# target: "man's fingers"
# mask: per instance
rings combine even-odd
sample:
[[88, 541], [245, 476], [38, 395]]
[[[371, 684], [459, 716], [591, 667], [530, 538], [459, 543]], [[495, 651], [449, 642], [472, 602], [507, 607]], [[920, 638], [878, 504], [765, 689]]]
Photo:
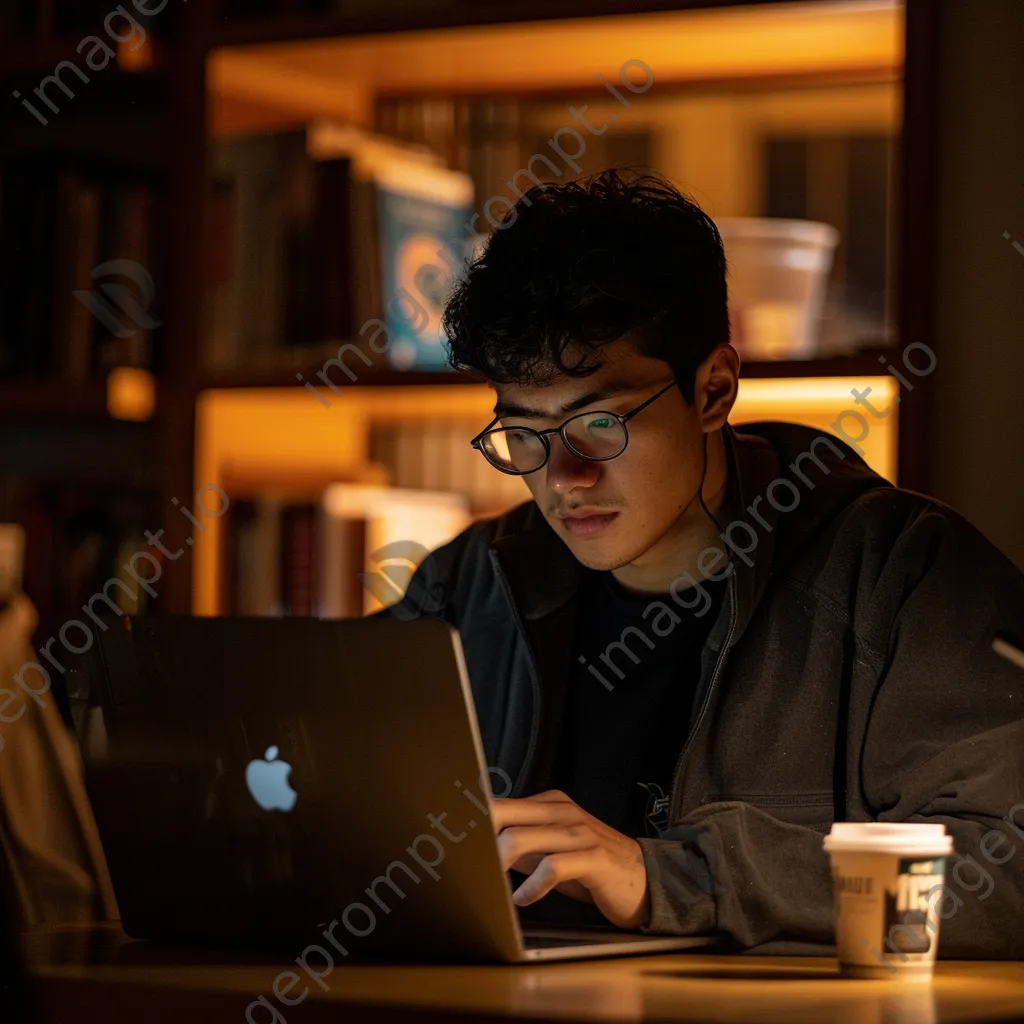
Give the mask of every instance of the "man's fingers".
[[541, 800], [535, 797], [495, 799], [491, 801], [491, 822], [496, 832], [500, 833], [502, 829], [512, 826], [543, 825], [555, 825], [581, 822], [585, 820], [585, 812], [570, 800]]
[[504, 870], [514, 869], [526, 872], [532, 870], [534, 860], [527, 867], [523, 860], [538, 854], [543, 855], [590, 848], [596, 843], [595, 832], [584, 824], [557, 827], [545, 826], [510, 826], [499, 832], [498, 845]]
[[513, 894], [513, 901], [519, 906], [527, 906], [539, 900], [556, 887], [572, 881], [578, 882], [588, 889], [587, 881], [599, 866], [603, 851], [597, 846], [588, 849], [561, 853], [553, 853], [545, 857], [533, 872]]

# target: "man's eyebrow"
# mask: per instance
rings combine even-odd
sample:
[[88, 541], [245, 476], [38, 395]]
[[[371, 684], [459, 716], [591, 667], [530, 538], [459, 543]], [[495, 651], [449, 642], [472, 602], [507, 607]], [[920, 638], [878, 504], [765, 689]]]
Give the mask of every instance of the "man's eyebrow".
[[614, 379], [606, 382], [600, 387], [584, 394], [564, 404], [553, 412], [548, 412], [512, 403], [496, 402], [494, 409], [494, 415], [502, 418], [511, 416], [530, 419], [550, 419], [579, 410], [594, 402], [641, 390], [646, 386], [627, 379]]

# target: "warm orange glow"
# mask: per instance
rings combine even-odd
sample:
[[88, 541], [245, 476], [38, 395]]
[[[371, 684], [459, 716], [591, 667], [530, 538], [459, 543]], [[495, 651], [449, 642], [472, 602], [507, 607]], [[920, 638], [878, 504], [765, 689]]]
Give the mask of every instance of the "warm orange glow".
[[634, 57], [650, 67], [658, 83], [834, 72], [900, 74], [903, 58], [902, 6], [889, 0], [863, 2], [773, 5], [768, 8], [690, 11], [437, 30], [230, 48], [213, 53], [208, 68], [214, 111], [222, 100], [264, 104], [269, 111], [293, 110], [300, 119], [330, 116], [370, 126], [374, 97], [399, 94], [594, 89], [598, 75], [620, 87], [620, 67]]
[[112, 417], [123, 420], [140, 421], [148, 420], [153, 414], [156, 401], [155, 379], [149, 371], [126, 367], [112, 369], [107, 379], [107, 410]]
[[[741, 382], [738, 398], [729, 420], [735, 425], [762, 420], [781, 420], [802, 424], [831, 433], [860, 448], [867, 465], [895, 484], [897, 480], [898, 431], [898, 405], [892, 400], [898, 395], [898, 385], [891, 375], [862, 378], [750, 379]], [[882, 415], [889, 408], [889, 414], [876, 417], [855, 402], [852, 391], [855, 387], [862, 395], [865, 388], [870, 388], [868, 399]]]
[[[371, 424], [413, 420], [440, 421], [478, 417], [485, 423], [491, 418], [494, 395], [486, 386], [436, 386], [424, 387], [343, 387], [339, 396], [324, 388], [318, 389], [329, 409], [301, 385], [287, 388], [213, 390], [202, 393], [197, 400], [195, 473], [197, 485], [212, 483], [229, 490], [232, 478], [253, 479], [261, 466], [269, 476], [287, 475], [293, 481], [303, 472], [315, 482], [365, 477]], [[221, 519], [208, 522], [208, 542], [195, 549], [193, 607], [195, 614], [217, 614], [220, 607], [220, 560], [223, 541]]]
[[[478, 418], [482, 426], [491, 418], [495, 393], [484, 385], [394, 387], [350, 386], [337, 396], [324, 388], [317, 391], [331, 406], [327, 408], [304, 387], [212, 390], [200, 394], [197, 405], [195, 474], [197, 486], [216, 483], [231, 494], [232, 481], [258, 479], [262, 470], [268, 480], [284, 476], [293, 482], [305, 474], [313, 482], [365, 478], [371, 426], [405, 421], [440, 422]], [[862, 432], [851, 390], [871, 387], [870, 399], [879, 411], [890, 405], [897, 392], [892, 376], [877, 377], [743, 380], [731, 421], [736, 424], [758, 420], [781, 420], [803, 423], [854, 441], [859, 439], [867, 463], [889, 480], [896, 482], [897, 407], [884, 419], [859, 410], [869, 429]], [[221, 608], [220, 563], [224, 540], [222, 519], [207, 521], [208, 540], [195, 548], [193, 604], [194, 614], [218, 614]]]
[[133, 30], [132, 34], [126, 39], [118, 41], [117, 52], [117, 63], [122, 70], [130, 72], [142, 72], [151, 70], [155, 64], [154, 43], [151, 35], [147, 34], [141, 35], [137, 30]]

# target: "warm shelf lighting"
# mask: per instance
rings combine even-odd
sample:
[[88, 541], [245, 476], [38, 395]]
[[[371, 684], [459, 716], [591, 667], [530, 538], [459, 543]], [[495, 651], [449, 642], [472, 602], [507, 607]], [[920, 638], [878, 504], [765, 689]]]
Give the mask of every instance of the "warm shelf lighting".
[[659, 93], [670, 83], [693, 83], [781, 75], [864, 74], [898, 81], [903, 62], [903, 6], [895, 0], [852, 0], [848, 2], [777, 4], [721, 10], [694, 10], [415, 31], [220, 48], [210, 55], [208, 70], [214, 129], [230, 134], [230, 106], [234, 103], [265, 110], [271, 122], [290, 110], [297, 123], [320, 117], [371, 125], [376, 96], [469, 94], [598, 88], [595, 76], [599, 71], [615, 79], [626, 56], [640, 58], [655, 70]]
[[112, 370], [107, 379], [107, 410], [112, 418], [131, 421], [145, 421], [151, 418], [155, 409], [156, 395], [155, 379], [149, 371], [135, 368], [121, 367]]
[[[738, 397], [729, 420], [736, 426], [754, 421], [779, 420], [806, 425], [836, 435], [861, 450], [863, 458], [872, 469], [893, 483], [897, 483], [898, 423], [898, 385], [892, 376], [757, 379], [742, 379]], [[875, 416], [855, 400], [854, 390], [867, 398], [880, 415]]]

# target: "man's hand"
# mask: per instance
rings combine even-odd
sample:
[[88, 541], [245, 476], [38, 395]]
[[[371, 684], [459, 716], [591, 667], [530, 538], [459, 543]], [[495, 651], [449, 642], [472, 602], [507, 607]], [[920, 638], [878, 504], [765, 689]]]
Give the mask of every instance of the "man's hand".
[[640, 844], [591, 816], [561, 791], [546, 791], [527, 799], [496, 799], [491, 802], [492, 817], [504, 869], [513, 869], [529, 876], [512, 895], [517, 906], [531, 905], [553, 889], [578, 900], [594, 903], [606, 918], [618, 927], [637, 930], [648, 922], [650, 913], [647, 878]]

